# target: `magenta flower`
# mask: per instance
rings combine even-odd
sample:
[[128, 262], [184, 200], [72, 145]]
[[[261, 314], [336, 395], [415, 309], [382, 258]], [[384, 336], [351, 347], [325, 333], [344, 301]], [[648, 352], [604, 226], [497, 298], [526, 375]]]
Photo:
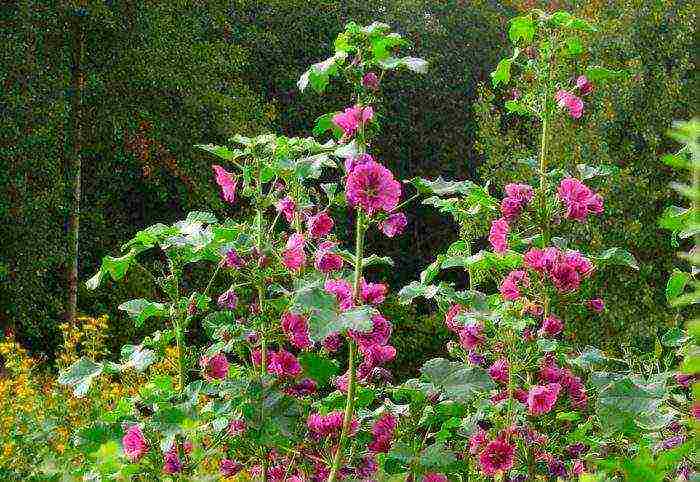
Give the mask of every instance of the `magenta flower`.
[[356, 156], [346, 158], [344, 162], [346, 172], [349, 173], [357, 166], [370, 162], [374, 161], [374, 159], [369, 153], [363, 153]]
[[503, 298], [508, 301], [513, 301], [519, 299], [521, 295], [520, 288], [529, 286], [529, 278], [527, 273], [523, 270], [514, 270], [508, 274], [501, 284], [499, 289]]
[[224, 267], [229, 268], [241, 268], [246, 264], [244, 259], [233, 249], [226, 250], [224, 261]]
[[301, 349], [311, 348], [312, 344], [309, 335], [309, 329], [307, 319], [302, 315], [286, 312], [282, 316], [282, 321], [281, 325], [284, 332], [291, 344], [295, 347]]
[[286, 248], [282, 253], [282, 261], [283, 265], [292, 271], [299, 271], [304, 265], [306, 261], [306, 255], [304, 250], [305, 242], [303, 235], [296, 233], [290, 236], [286, 244]]
[[561, 385], [557, 383], [551, 383], [545, 386], [538, 385], [531, 387], [528, 395], [527, 404], [529, 411], [533, 415], [541, 415], [550, 412], [556, 403], [559, 393], [561, 389]]
[[496, 253], [503, 253], [508, 249], [507, 236], [509, 231], [509, 227], [507, 222], [504, 218], [500, 218], [492, 222], [488, 239]]
[[371, 106], [364, 107], [357, 105], [346, 108], [344, 111], [335, 115], [332, 120], [335, 125], [341, 129], [346, 137], [350, 137], [355, 134], [359, 127], [363, 125], [372, 119], [374, 114], [373, 110]]
[[597, 299], [592, 299], [587, 301], [587, 304], [588, 308], [597, 313], [599, 313], [603, 312], [605, 308], [605, 304], [603, 300], [599, 298], [595, 298]]
[[501, 211], [505, 220], [509, 222], [514, 221], [520, 214], [524, 206], [530, 202], [534, 194], [533, 188], [526, 184], [511, 183], [505, 186], [505, 190], [507, 195], [501, 202]]
[[332, 218], [324, 211], [313, 216], [309, 218], [307, 222], [310, 235], [314, 238], [320, 238], [325, 236], [329, 234], [332, 230], [334, 226], [334, 222]]
[[342, 338], [339, 333], [334, 333], [329, 335], [322, 341], [322, 345], [324, 349], [331, 353], [336, 352], [342, 345]]
[[488, 435], [486, 431], [480, 428], [479, 427], [470, 438], [469, 441], [469, 452], [473, 455], [480, 453], [488, 443]]
[[593, 86], [590, 82], [585, 75], [580, 75], [576, 81], [576, 85], [580, 92], [582, 96], [587, 95], [593, 91]]
[[238, 297], [233, 290], [229, 289], [223, 293], [219, 296], [217, 301], [218, 305], [222, 308], [235, 309], [237, 305], [238, 301]]
[[222, 380], [226, 378], [229, 368], [229, 362], [224, 354], [220, 353], [211, 357], [205, 356], [200, 357], [200, 365], [203, 369], [205, 378], [210, 379], [217, 379]]
[[488, 372], [492, 379], [497, 382], [504, 383], [508, 383], [509, 373], [509, 365], [508, 360], [504, 358], [501, 358], [495, 362], [488, 368]]
[[464, 311], [463, 307], [457, 304], [453, 304], [448, 311], [445, 316], [445, 324], [449, 330], [458, 333], [464, 326], [455, 320], [458, 315]]
[[220, 461], [219, 468], [220, 474], [224, 477], [231, 477], [237, 474], [243, 469], [243, 465], [233, 460], [229, 459], [223, 459]]
[[343, 260], [341, 256], [333, 252], [338, 244], [331, 241], [325, 241], [319, 245], [318, 249], [315, 255], [315, 259], [314, 264], [315, 268], [324, 273], [328, 273], [342, 269], [343, 265]]
[[578, 120], [582, 115], [584, 107], [583, 101], [575, 95], [569, 92], [559, 89], [555, 95], [555, 99], [559, 108], [567, 108], [571, 117]]
[[281, 348], [278, 352], [271, 352], [269, 356], [268, 372], [282, 378], [293, 378], [301, 374], [302, 369], [300, 364], [295, 356], [289, 352]]
[[127, 430], [122, 439], [123, 451], [127, 458], [132, 462], [138, 461], [148, 450], [148, 444], [139, 425], [132, 425]]
[[[311, 413], [307, 419], [307, 425], [310, 431], [320, 437], [339, 436], [343, 423], [344, 413], [339, 410], [331, 412], [324, 416], [317, 413]], [[359, 426], [358, 421], [354, 418], [351, 422], [350, 433], [354, 434]]]
[[483, 326], [477, 322], [466, 326], [459, 331], [460, 345], [467, 350], [473, 350], [482, 344], [485, 339], [483, 332]]
[[392, 238], [397, 235], [403, 233], [407, 225], [407, 219], [404, 213], [395, 213], [390, 215], [387, 219], [379, 223], [379, 228], [387, 237]]
[[368, 450], [373, 453], [387, 453], [391, 447], [395, 429], [397, 426], [397, 421], [393, 414], [389, 412], [385, 412], [374, 424], [372, 428], [372, 433], [373, 439], [368, 445]]
[[381, 283], [367, 283], [362, 277], [360, 287], [360, 294], [364, 303], [375, 305], [381, 304], [385, 299], [388, 292], [388, 285]]
[[448, 482], [449, 479], [444, 475], [445, 474], [432, 472], [430, 473], [426, 473], [423, 477], [423, 482]]
[[287, 222], [291, 223], [294, 218], [296, 209], [296, 205], [294, 201], [287, 195], [286, 197], [280, 200], [276, 205], [277, 210], [285, 216]]
[[164, 462], [163, 471], [167, 474], [174, 474], [179, 473], [183, 470], [183, 465], [179, 457], [179, 453], [175, 444], [174, 443], [170, 450], [164, 454]]
[[392, 172], [376, 162], [372, 161], [355, 167], [348, 175], [345, 191], [348, 202], [351, 207], [359, 207], [371, 215], [381, 211], [390, 212], [397, 206], [401, 193], [401, 184], [394, 179]]
[[550, 315], [544, 320], [539, 332], [541, 336], [554, 337], [561, 333], [564, 327], [563, 321], [554, 315]]
[[558, 198], [563, 202], [566, 207], [566, 218], [581, 222], [585, 222], [588, 215], [593, 214], [600, 215], [603, 211], [603, 200], [601, 196], [590, 190], [587, 186], [577, 179], [568, 177], [561, 181], [557, 191]]
[[362, 81], [362, 85], [366, 88], [370, 90], [379, 90], [379, 79], [377, 75], [373, 72], [367, 72], [363, 77]]
[[286, 389], [285, 388], [285, 393], [292, 396], [299, 397], [309, 396], [315, 394], [317, 391], [318, 387], [315, 381], [310, 379], [302, 379], [300, 382]]
[[236, 195], [237, 183], [234, 175], [218, 165], [213, 165], [212, 167], [214, 171], [217, 184], [221, 187], [223, 200], [234, 204]]
[[353, 330], [348, 330], [348, 335], [357, 342], [361, 350], [362, 350], [373, 345], [385, 345], [388, 341], [391, 335], [392, 329], [392, 324], [380, 314], [376, 314], [370, 319], [372, 320], [373, 328], [371, 332], [361, 332]]
[[481, 468], [485, 475], [492, 476], [498, 473], [503, 473], [509, 470], [513, 467], [514, 461], [515, 447], [505, 440], [498, 438], [489, 442], [479, 456], [479, 461]]
[[372, 475], [376, 473], [379, 467], [376, 461], [374, 456], [370, 455], [366, 455], [362, 460], [356, 468], [355, 475], [360, 479], [369, 479]]
[[246, 431], [247, 427], [245, 420], [241, 419], [232, 419], [229, 423], [227, 430], [227, 432], [230, 436], [235, 437], [241, 435]]
[[347, 281], [343, 279], [330, 279], [325, 282], [324, 287], [325, 291], [335, 295], [341, 310], [344, 311], [354, 306], [354, 303], [352, 297], [353, 286]]

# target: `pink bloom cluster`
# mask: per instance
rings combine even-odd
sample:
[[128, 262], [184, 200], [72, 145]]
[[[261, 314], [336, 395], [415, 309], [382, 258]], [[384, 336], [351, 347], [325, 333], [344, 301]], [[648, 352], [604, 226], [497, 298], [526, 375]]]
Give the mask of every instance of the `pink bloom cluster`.
[[523, 259], [525, 266], [530, 269], [535, 271], [541, 275], [546, 275], [560, 292], [565, 293], [574, 291], [578, 289], [582, 281], [590, 276], [594, 270], [594, 264], [579, 252], [574, 250], [569, 250], [563, 251], [556, 247], [549, 247], [544, 249], [533, 248], [526, 252]]
[[324, 237], [330, 233], [334, 226], [334, 220], [324, 211], [312, 216], [307, 220], [308, 230], [312, 238], [320, 238]]
[[506, 221], [511, 222], [517, 219], [520, 215], [524, 207], [532, 200], [534, 193], [533, 188], [528, 184], [510, 183], [505, 186], [506, 197], [501, 202], [500, 207], [502, 215]]
[[361, 126], [373, 119], [374, 112], [371, 106], [363, 107], [359, 105], [354, 105], [356, 106], [349, 107], [333, 116], [332, 122], [342, 130], [345, 136], [350, 137], [354, 135]]
[[392, 238], [399, 234], [403, 233], [407, 225], [407, 219], [404, 213], [396, 213], [389, 215], [387, 219], [380, 222], [379, 225], [380, 230], [384, 233], [387, 237]]
[[298, 349], [306, 349], [311, 347], [312, 343], [310, 339], [307, 317], [289, 312], [285, 312], [282, 316], [282, 321], [281, 325], [284, 332], [291, 344]]
[[484, 474], [488, 476], [493, 476], [500, 473], [505, 473], [513, 467], [515, 455], [515, 446], [508, 441], [506, 437], [499, 436], [494, 440], [487, 442], [479, 454], [479, 461], [480, 467]]
[[571, 402], [572, 407], [579, 409], [586, 408], [588, 399], [587, 392], [580, 378], [576, 376], [568, 369], [564, 369], [559, 367], [553, 358], [548, 356], [544, 358], [540, 367], [539, 379], [541, 383], [553, 384], [557, 384], [566, 389]]
[[600, 215], [603, 211], [603, 200], [601, 196], [593, 192], [587, 186], [577, 179], [568, 177], [562, 180], [558, 188], [557, 193], [558, 197], [566, 207], [566, 218], [581, 222], [585, 222], [588, 215], [593, 214]]
[[318, 270], [326, 274], [335, 271], [341, 270], [343, 266], [343, 258], [338, 254], [335, 251], [337, 247], [337, 243], [330, 241], [324, 241], [319, 245], [314, 258], [314, 267]]
[[395, 180], [393, 174], [385, 167], [374, 161], [370, 161], [354, 167], [347, 176], [345, 191], [348, 202], [351, 207], [359, 208], [372, 215], [382, 211], [390, 212], [397, 206], [401, 193], [401, 184]]
[[[281, 348], [278, 352], [268, 351], [267, 356], [267, 372], [280, 378], [294, 378], [300, 375], [302, 371], [301, 365], [295, 356], [291, 353]], [[262, 356], [261, 351], [257, 349], [252, 352], [251, 357], [253, 363], [256, 367], [261, 365]]]
[[527, 404], [529, 411], [532, 415], [539, 415], [550, 412], [556, 403], [559, 393], [561, 389], [561, 385], [557, 383], [552, 383], [545, 385], [537, 385], [530, 388], [527, 399]]
[[202, 356], [200, 359], [200, 365], [204, 372], [204, 377], [207, 379], [217, 379], [221, 380], [225, 379], [228, 374], [229, 368], [229, 364], [228, 360], [224, 354], [220, 353], [213, 356]]
[[285, 249], [282, 253], [282, 261], [283, 265], [292, 271], [300, 271], [306, 262], [306, 254], [304, 249], [306, 242], [302, 234], [294, 233], [288, 238]]
[[277, 210], [284, 215], [287, 222], [291, 223], [294, 219], [296, 211], [296, 203], [288, 195], [279, 201], [276, 205]]
[[234, 175], [218, 165], [213, 165], [212, 167], [215, 173], [215, 178], [222, 191], [222, 196], [224, 200], [230, 203], [234, 203], [235, 201], [237, 186], [237, 182]]
[[148, 443], [145, 438], [141, 429], [138, 425], [132, 425], [127, 430], [122, 439], [123, 452], [130, 461], [135, 462], [139, 460], [148, 450]]
[[[307, 425], [310, 431], [318, 437], [338, 437], [341, 431], [343, 424], [344, 413], [339, 410], [331, 412], [324, 416], [318, 413], [314, 413], [310, 414], [307, 420]], [[350, 434], [352, 435], [356, 433], [359, 426], [357, 419], [352, 419], [350, 426]]]
[[570, 116], [575, 119], [578, 119], [582, 116], [584, 108], [584, 104], [582, 100], [574, 94], [565, 90], [561, 89], [555, 93], [555, 99], [559, 108], [566, 108], [569, 112]]
[[393, 414], [389, 412], [385, 412], [375, 423], [372, 428], [372, 434], [373, 438], [367, 448], [373, 453], [387, 453], [391, 447], [394, 435], [394, 432], [397, 426], [397, 421]]
[[528, 288], [530, 283], [527, 271], [522, 270], [514, 270], [507, 275], [502, 282], [499, 289], [503, 298], [508, 301], [513, 301], [519, 299], [521, 296], [520, 288]]
[[500, 218], [492, 222], [488, 239], [493, 248], [496, 253], [504, 253], [508, 247], [507, 237], [509, 232], [509, 225], [505, 218]]

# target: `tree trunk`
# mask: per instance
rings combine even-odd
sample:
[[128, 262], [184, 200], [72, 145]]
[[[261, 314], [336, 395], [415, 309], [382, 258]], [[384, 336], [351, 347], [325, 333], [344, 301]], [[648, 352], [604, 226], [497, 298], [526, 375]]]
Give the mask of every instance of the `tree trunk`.
[[82, 17], [81, 13], [71, 12], [71, 37], [71, 116], [72, 150], [69, 165], [69, 182], [72, 200], [69, 219], [67, 251], [68, 252], [68, 323], [75, 323], [77, 309], [79, 250], [79, 232], [81, 189], [81, 122], [82, 90], [84, 82], [84, 75], [81, 64], [83, 53], [83, 46], [84, 40], [83, 36]]

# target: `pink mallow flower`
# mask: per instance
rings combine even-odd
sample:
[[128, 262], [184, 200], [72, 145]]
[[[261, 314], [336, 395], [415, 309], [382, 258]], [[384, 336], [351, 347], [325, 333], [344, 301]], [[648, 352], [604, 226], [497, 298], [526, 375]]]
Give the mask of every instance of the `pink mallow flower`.
[[363, 77], [362, 81], [362, 85], [366, 88], [370, 90], [378, 90], [379, 86], [379, 79], [377, 75], [373, 72], [367, 72]]
[[232, 477], [239, 473], [243, 469], [243, 465], [240, 463], [230, 459], [222, 459], [219, 464], [219, 468], [220, 474], [224, 477]]
[[343, 265], [343, 258], [338, 254], [333, 252], [337, 245], [337, 243], [330, 241], [325, 241], [319, 245], [314, 258], [314, 264], [315, 268], [324, 273], [328, 273], [342, 269]]
[[341, 310], [344, 311], [355, 306], [352, 297], [353, 286], [347, 281], [343, 279], [329, 279], [324, 284], [325, 291], [335, 295]]
[[504, 473], [512, 468], [514, 463], [515, 447], [505, 440], [497, 438], [486, 445], [479, 457], [479, 463], [482, 471], [488, 476], [492, 476], [500, 473]]
[[233, 249], [226, 250], [225, 256], [223, 262], [223, 266], [227, 268], [239, 268], [244, 267], [246, 263], [244, 259]]
[[481, 452], [488, 443], [488, 435], [486, 431], [480, 428], [479, 427], [470, 438], [469, 441], [469, 450], [470, 454], [475, 455]]
[[369, 451], [373, 453], [387, 453], [391, 447], [395, 429], [397, 426], [397, 421], [394, 415], [390, 412], [385, 412], [374, 424], [372, 428], [372, 434], [373, 438], [368, 447]]
[[520, 287], [529, 287], [529, 278], [527, 273], [523, 270], [512, 270], [504, 279], [499, 288], [501, 294], [504, 299], [508, 301], [513, 301], [519, 299], [521, 296]]
[[464, 328], [462, 324], [454, 319], [466, 309], [457, 304], [452, 304], [445, 316], [445, 324], [448, 329], [458, 334], [461, 329]]
[[585, 75], [580, 75], [576, 81], [576, 85], [579, 90], [580, 94], [583, 96], [587, 95], [593, 91], [593, 86]]
[[294, 201], [288, 196], [287, 196], [277, 202], [276, 206], [277, 210], [284, 215], [287, 221], [291, 223], [294, 218], [296, 209], [296, 205]]
[[508, 237], [509, 227], [507, 221], [503, 218], [500, 218], [492, 222], [488, 239], [496, 253], [503, 253], [508, 249], [507, 235]]
[[563, 321], [554, 315], [550, 315], [544, 320], [539, 332], [541, 336], [550, 337], [554, 337], [561, 333], [564, 327]]
[[[307, 419], [307, 426], [312, 433], [319, 437], [330, 437], [328, 436], [339, 437], [343, 424], [344, 413], [339, 410], [331, 412], [324, 416], [318, 413], [311, 413]], [[357, 419], [352, 419], [350, 426], [350, 434], [354, 434], [357, 430], [359, 426]]]
[[215, 173], [215, 178], [222, 191], [222, 196], [225, 201], [231, 203], [235, 202], [237, 186], [237, 182], [234, 175], [218, 165], [213, 165], [212, 167]]
[[375, 160], [369, 153], [363, 153], [356, 156], [345, 158], [344, 164], [346, 173], [350, 173], [356, 166], [364, 164]]
[[603, 300], [599, 298], [595, 298], [597, 299], [591, 299], [587, 301], [587, 307], [593, 311], [597, 313], [599, 313], [603, 312], [605, 308], [605, 304]]
[[287, 378], [285, 377], [293, 378], [301, 374], [302, 369], [300, 363], [294, 355], [283, 349], [281, 349], [277, 352], [271, 352], [269, 356], [268, 372], [282, 378]]
[[403, 233], [407, 225], [407, 219], [404, 213], [395, 213], [390, 215], [387, 219], [379, 223], [379, 228], [387, 237], [392, 238], [397, 235]]
[[127, 430], [122, 439], [123, 451], [127, 458], [132, 462], [138, 461], [148, 450], [148, 444], [139, 425], [132, 425]]
[[556, 403], [559, 393], [561, 389], [561, 385], [557, 383], [551, 383], [544, 386], [538, 385], [531, 387], [528, 394], [527, 403], [529, 412], [533, 415], [541, 415], [550, 412]]
[[385, 299], [388, 292], [388, 285], [381, 283], [367, 283], [362, 277], [360, 287], [360, 294], [363, 301], [368, 304], [377, 305], [382, 303]]
[[423, 477], [423, 482], [448, 482], [449, 479], [444, 474], [440, 473], [430, 472], [431, 473], [426, 473]]
[[348, 335], [358, 343], [360, 350], [364, 350], [369, 347], [375, 345], [385, 345], [388, 341], [391, 335], [393, 325], [380, 314], [374, 314], [371, 319], [373, 326], [372, 330], [368, 332], [363, 332], [352, 330], [348, 330]]
[[467, 350], [473, 350], [482, 344], [485, 339], [483, 332], [483, 326], [478, 323], [472, 323], [459, 330], [460, 345]]
[[600, 215], [603, 211], [603, 200], [601, 196], [595, 193], [583, 183], [577, 179], [569, 177], [561, 181], [557, 191], [557, 195], [566, 208], [566, 218], [581, 222], [585, 222], [588, 215], [593, 214]]
[[371, 106], [364, 107], [357, 105], [349, 107], [333, 116], [332, 122], [343, 131], [345, 136], [350, 137], [354, 135], [359, 127], [372, 119], [374, 114], [373, 110]]
[[284, 332], [291, 344], [298, 349], [303, 349], [310, 348], [312, 345], [309, 335], [308, 321], [304, 316], [286, 311], [282, 316], [282, 320], [281, 325]]
[[504, 358], [501, 358], [495, 362], [488, 368], [488, 372], [492, 379], [497, 382], [504, 383], [508, 383], [509, 373], [509, 365], [508, 360]]
[[334, 221], [325, 211], [317, 214], [309, 218], [307, 222], [309, 232], [312, 238], [321, 238], [329, 234], [332, 230], [334, 226]]
[[220, 295], [217, 300], [218, 305], [222, 308], [235, 309], [238, 303], [238, 298], [233, 290], [229, 289]]
[[176, 445], [174, 443], [169, 451], [165, 453], [164, 458], [164, 464], [163, 469], [164, 473], [169, 474], [173, 474], [180, 473], [183, 469], [183, 465], [180, 459], [178, 450]]
[[359, 207], [371, 215], [381, 211], [390, 212], [397, 206], [401, 193], [401, 184], [395, 180], [391, 172], [375, 161], [371, 161], [357, 166], [348, 174], [345, 190], [348, 202], [351, 207]]
[[294, 232], [289, 238], [286, 244], [285, 250], [282, 253], [282, 261], [283, 265], [292, 271], [299, 271], [304, 265], [306, 261], [306, 255], [304, 250], [305, 242], [303, 235]]
[[566, 108], [569, 112], [570, 116], [575, 119], [579, 119], [583, 115], [584, 103], [580, 98], [570, 92], [560, 89], [555, 95], [555, 99], [559, 108]]
[[505, 220], [510, 222], [516, 219], [520, 214], [524, 206], [530, 202], [534, 194], [533, 188], [527, 184], [511, 183], [505, 186], [506, 196], [501, 203], [501, 212]]
[[220, 353], [210, 357], [203, 355], [200, 359], [200, 365], [204, 372], [204, 377], [208, 379], [217, 379], [221, 380], [225, 379], [228, 374], [229, 368], [229, 363], [225, 355]]

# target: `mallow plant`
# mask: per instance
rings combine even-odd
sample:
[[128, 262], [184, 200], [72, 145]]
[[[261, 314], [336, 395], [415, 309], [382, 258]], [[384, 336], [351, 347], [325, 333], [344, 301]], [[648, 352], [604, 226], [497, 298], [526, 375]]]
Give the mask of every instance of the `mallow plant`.
[[[594, 348], [575, 350], [568, 342], [567, 318], [571, 312], [587, 310], [591, 324], [605, 308], [604, 298], [581, 299], [582, 288], [604, 267], [638, 268], [633, 255], [616, 246], [600, 252], [588, 252], [586, 242], [577, 242], [570, 233], [580, 232], [603, 213], [605, 202], [595, 187], [616, 170], [608, 166], [577, 165], [575, 171], [550, 157], [547, 150], [555, 117], [570, 118], [567, 128], [578, 129], [585, 121], [586, 103], [604, 83], [624, 74], [584, 63], [585, 39], [596, 31], [588, 22], [561, 11], [549, 14], [537, 10], [511, 20], [508, 35], [514, 46], [513, 55], [501, 61], [491, 76], [494, 87], [516, 82], [517, 94], [504, 107], [514, 115], [524, 116], [540, 126], [539, 154], [529, 178], [513, 180], [497, 198], [473, 182], [415, 179], [411, 183], [430, 196], [423, 202], [453, 216], [460, 228], [460, 238], [421, 273], [420, 279], [403, 288], [399, 294], [407, 303], [420, 296], [435, 301], [445, 314], [445, 322], [455, 339], [447, 344], [452, 360], [440, 358], [426, 361], [419, 377], [396, 388], [394, 395], [407, 403], [410, 414], [385, 459], [384, 469], [391, 473], [407, 473], [430, 481], [459, 477], [463, 480], [556, 480], [589, 476], [616, 456], [624, 460], [645, 449], [647, 441], [658, 440], [678, 416], [672, 385], [672, 359], [667, 356], [642, 373], [632, 373], [636, 367], [626, 360], [608, 356]], [[442, 270], [463, 268], [469, 280], [464, 289], [438, 279]], [[474, 252], [485, 219], [490, 220], [487, 237], [490, 248]], [[612, 466], [608, 475], [613, 479], [627, 476], [619, 467]], [[675, 465], [691, 448], [686, 443], [676, 454]], [[476, 290], [480, 288], [498, 288], [490, 295]]]
[[[218, 158], [211, 171], [228, 210], [222, 213], [194, 212], [173, 225], [157, 224], [140, 231], [123, 246], [119, 256], [105, 256], [97, 274], [87, 282], [90, 289], [131, 276], [146, 276], [153, 283], [153, 297], [129, 300], [118, 306], [140, 327], [160, 327], [137, 344], [124, 346], [120, 362], [81, 358], [61, 374], [60, 379], [77, 397], [98, 396], [91, 381], [100, 376], [121, 376], [134, 371], [144, 374], [137, 395], [119, 401], [90, 426], [76, 428], [75, 441], [87, 461], [82, 468], [66, 468], [66, 472], [96, 480], [191, 480], [213, 470], [228, 478], [244, 471], [251, 477], [263, 480], [329, 480], [372, 477], [379, 469], [375, 456], [389, 444], [398, 415], [394, 406], [381, 401], [391, 375], [383, 366], [397, 354], [390, 342], [392, 324], [379, 310], [389, 287], [364, 275], [367, 267], [392, 260], [371, 253], [365, 242], [368, 230], [377, 229], [390, 238], [401, 234], [407, 224], [402, 209], [403, 186], [371, 151], [372, 140], [380, 131], [382, 80], [399, 69], [422, 73], [428, 64], [420, 58], [396, 56], [408, 43], [381, 22], [362, 27], [351, 22], [336, 40], [334, 56], [311, 67], [300, 79], [298, 88], [322, 93], [334, 76], [351, 86], [352, 96], [348, 106], [319, 118], [313, 133], [330, 139], [288, 138], [270, 133], [250, 138], [236, 135], [227, 146], [198, 145]], [[354, 243], [337, 238], [335, 218], [345, 215], [354, 221]], [[172, 367], [168, 373], [152, 369], [165, 361]], [[348, 362], [342, 375], [335, 353]], [[192, 343], [203, 335], [207, 343]]]

